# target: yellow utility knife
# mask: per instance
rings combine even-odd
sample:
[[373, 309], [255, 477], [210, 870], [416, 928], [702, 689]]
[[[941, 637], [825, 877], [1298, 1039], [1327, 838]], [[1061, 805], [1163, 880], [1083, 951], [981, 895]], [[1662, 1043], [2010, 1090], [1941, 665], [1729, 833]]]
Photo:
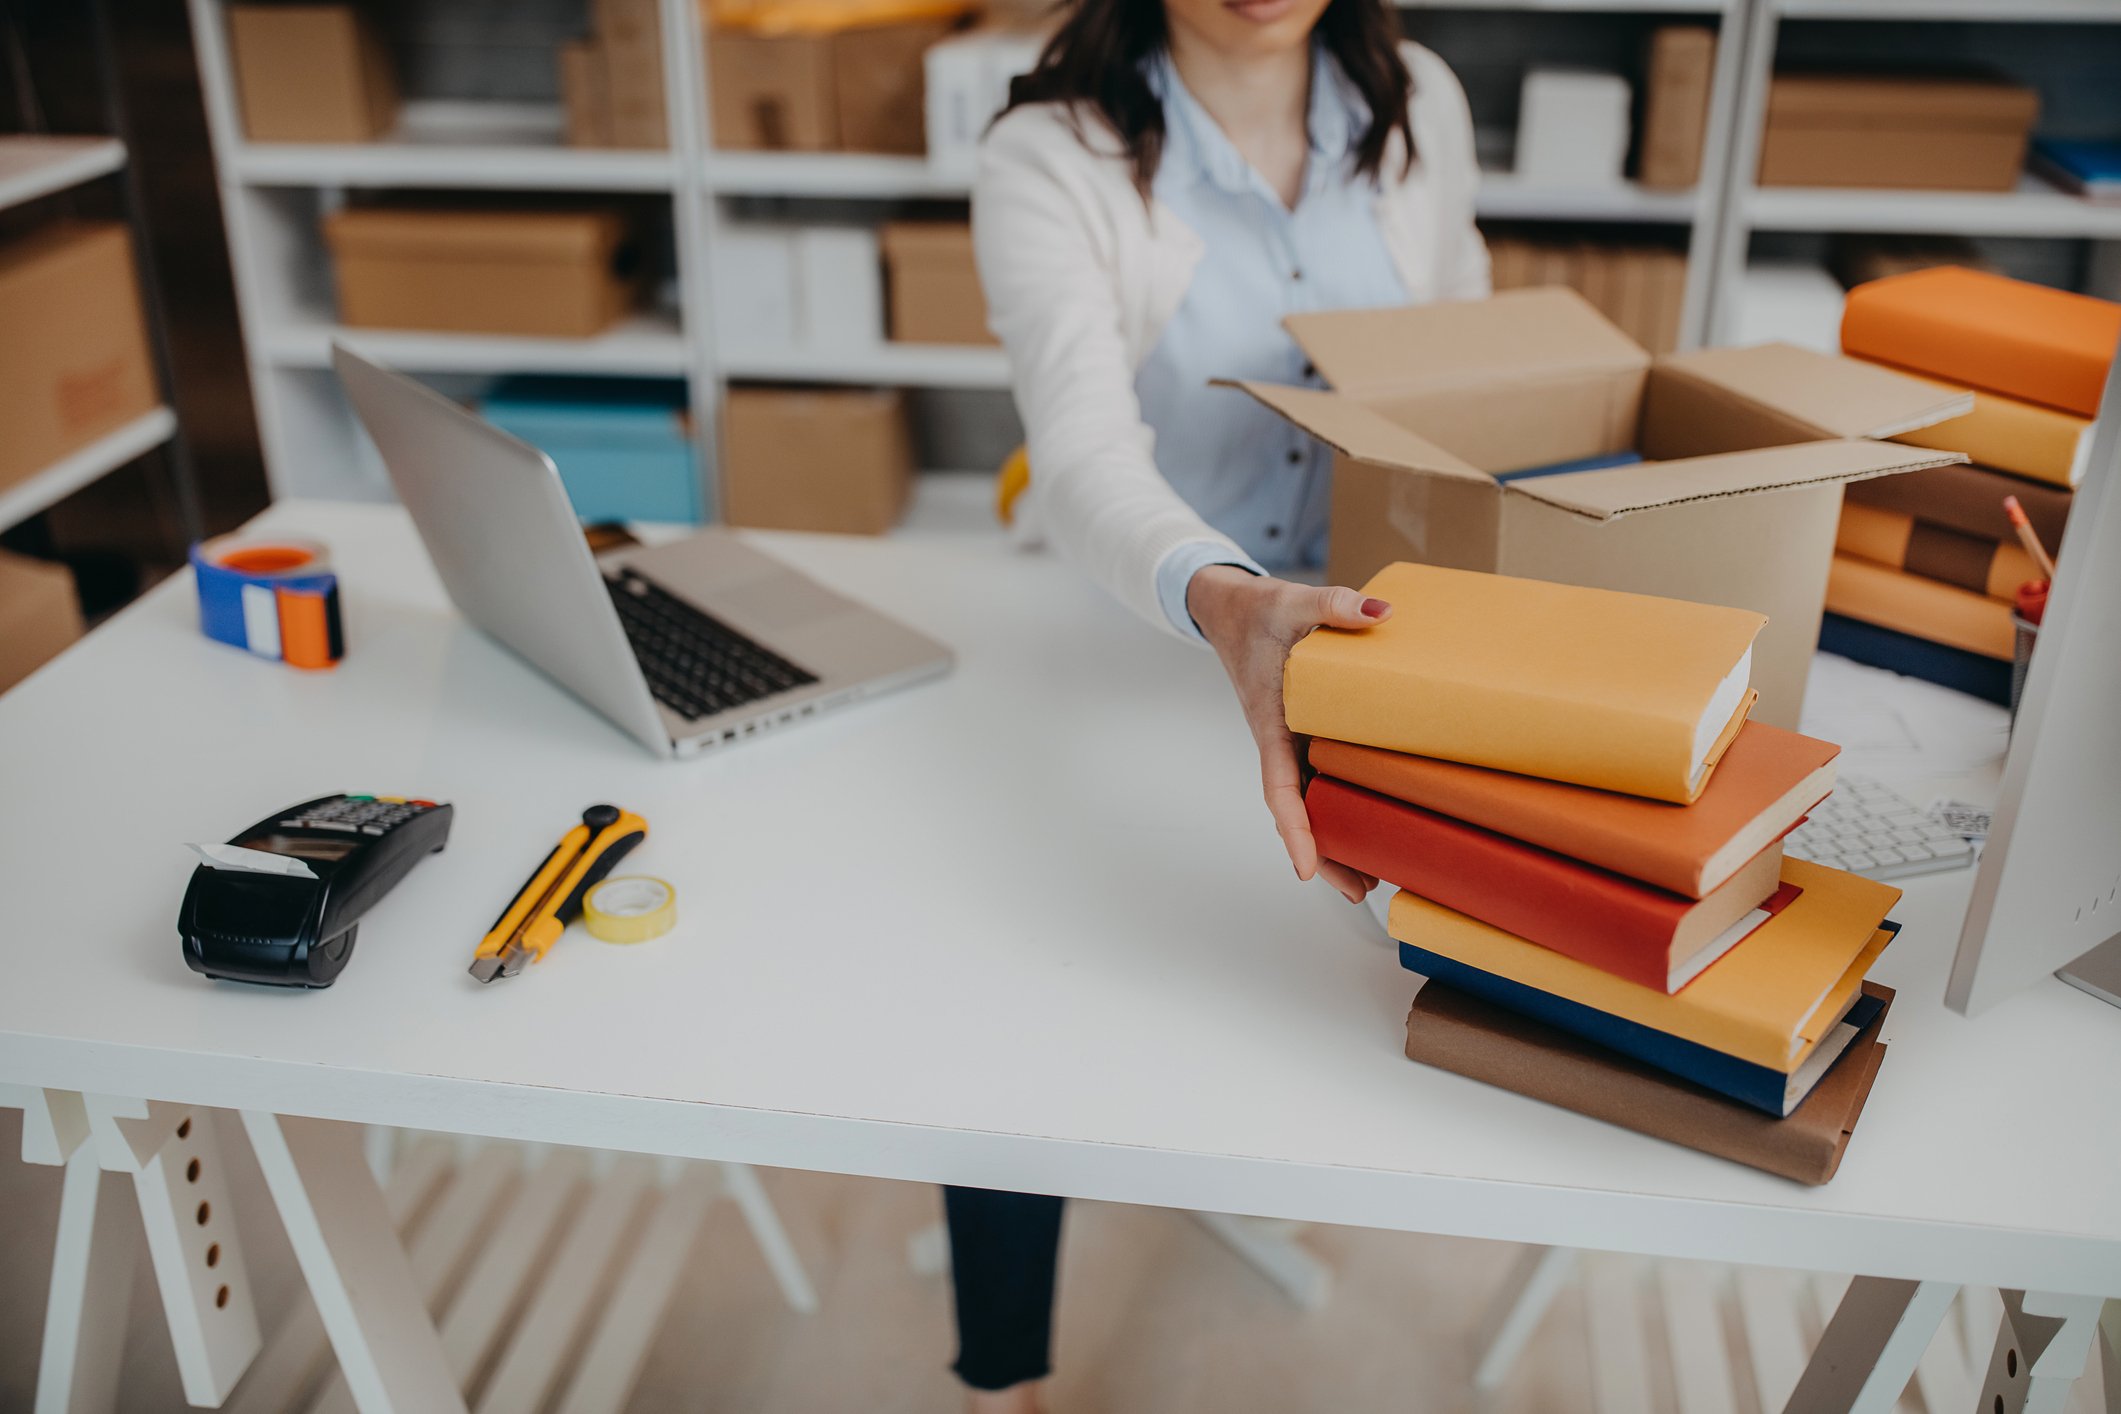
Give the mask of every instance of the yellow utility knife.
[[526, 963], [539, 961], [581, 912], [584, 897], [648, 832], [644, 818], [607, 803], [586, 808], [579, 824], [571, 828], [540, 865], [483, 938], [469, 972], [482, 983], [518, 974]]

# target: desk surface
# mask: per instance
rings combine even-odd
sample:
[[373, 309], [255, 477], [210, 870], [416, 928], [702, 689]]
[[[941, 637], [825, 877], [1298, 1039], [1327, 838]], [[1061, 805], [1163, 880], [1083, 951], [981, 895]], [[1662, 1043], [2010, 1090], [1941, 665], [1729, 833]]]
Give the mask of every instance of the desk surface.
[[[448, 1130], [1367, 1225], [2102, 1294], [2121, 1293], [2121, 1136], [2111, 1079], [2121, 1072], [2121, 1015], [2056, 982], [1968, 1022], [1940, 1004], [1970, 873], [1916, 882], [1898, 913], [1907, 927], [1877, 973], [1900, 990], [1881, 1077], [1838, 1179], [1815, 1191], [1408, 1063], [1400, 1051], [1412, 982], [1366, 912], [1291, 879], [1258, 795], [1250, 743], [1213, 662], [1135, 623], [1052, 557], [1011, 553], [994, 535], [912, 533], [880, 541], [762, 535], [775, 552], [955, 645], [962, 663], [952, 677], [686, 764], [662, 764], [455, 617], [398, 510], [288, 502], [262, 524], [329, 540], [344, 582], [351, 655], [336, 673], [307, 676], [203, 640], [181, 575], [0, 702], [0, 1081]], [[182, 967], [173, 919], [192, 861], [181, 842], [222, 839], [279, 804], [341, 788], [454, 801], [455, 837], [364, 922], [354, 962], [333, 989], [303, 995], [205, 982]], [[615, 800], [647, 816], [653, 835], [626, 866], [676, 883], [682, 923], [663, 941], [622, 949], [573, 933], [532, 973], [484, 988], [464, 973], [474, 944], [502, 901], [584, 804]], [[1837, 679], [1826, 705], [1888, 763], [1919, 694]], [[1993, 779], [1997, 721], [1976, 708], [1951, 761], [1906, 739], [1901, 768]]]

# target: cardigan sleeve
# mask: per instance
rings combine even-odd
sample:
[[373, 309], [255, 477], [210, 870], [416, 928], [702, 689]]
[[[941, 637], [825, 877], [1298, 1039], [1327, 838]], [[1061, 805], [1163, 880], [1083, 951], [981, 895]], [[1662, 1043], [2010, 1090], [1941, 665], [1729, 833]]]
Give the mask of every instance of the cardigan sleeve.
[[1154, 463], [1154, 435], [1141, 416], [1123, 322], [1117, 263], [1116, 203], [1095, 185], [1082, 160], [1055, 161], [1056, 135], [1077, 142], [1051, 111], [1026, 107], [1001, 119], [984, 141], [972, 201], [975, 253], [993, 331], [1006, 349], [1032, 471], [1032, 491], [1049, 538], [1099, 584], [1144, 618], [1186, 638], [1198, 637], [1168, 615], [1159, 590], [1160, 569], [1181, 554], [1202, 563], [1252, 564], [1234, 543], [1208, 526], [1173, 489]]
[[1437, 173], [1447, 190], [1437, 192], [1446, 214], [1439, 238], [1436, 298], [1444, 300], [1482, 299], [1492, 294], [1490, 253], [1474, 219], [1479, 169], [1475, 148], [1475, 131], [1463, 86], [1448, 64], [1431, 50], [1411, 44], [1402, 47], [1414, 84], [1416, 109], [1425, 108], [1432, 121], [1426, 125], [1428, 139], [1438, 150], [1422, 152], [1424, 164]]

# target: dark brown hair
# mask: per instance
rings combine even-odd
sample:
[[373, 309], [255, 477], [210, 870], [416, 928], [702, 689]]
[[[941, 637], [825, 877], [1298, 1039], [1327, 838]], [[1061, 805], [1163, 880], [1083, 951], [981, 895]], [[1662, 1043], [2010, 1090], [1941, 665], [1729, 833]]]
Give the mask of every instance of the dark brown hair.
[[[1136, 185], [1146, 197], [1160, 161], [1165, 135], [1162, 105], [1147, 79], [1145, 63], [1168, 44], [1164, 0], [1061, 0], [1067, 15], [1044, 48], [1034, 70], [1011, 81], [1008, 110], [1049, 101], [1067, 105], [1071, 122], [1079, 123], [1085, 107], [1103, 119], [1117, 135], [1132, 166]], [[1354, 172], [1371, 180], [1379, 177], [1393, 132], [1401, 134], [1406, 165], [1411, 166], [1415, 147], [1407, 113], [1413, 82], [1398, 49], [1399, 31], [1396, 12], [1387, 0], [1330, 0], [1316, 27], [1316, 35], [1363, 98], [1370, 117], [1355, 146]]]

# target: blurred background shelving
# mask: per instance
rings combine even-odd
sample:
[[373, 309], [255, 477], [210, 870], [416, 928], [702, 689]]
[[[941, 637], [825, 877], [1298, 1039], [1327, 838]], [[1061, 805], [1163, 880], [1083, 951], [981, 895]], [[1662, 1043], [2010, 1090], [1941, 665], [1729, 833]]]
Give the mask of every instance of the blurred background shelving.
[[[720, 417], [731, 383], [920, 391], [916, 440], [931, 465], [991, 466], [1018, 440], [1004, 358], [994, 345], [895, 341], [876, 310], [872, 329], [755, 328], [730, 290], [810, 256], [756, 248], [807, 230], [876, 231], [897, 220], [964, 220], [971, 177], [967, 160], [896, 152], [748, 150], [716, 146], [710, 128], [716, 38], [694, 0], [543, 0], [506, 8], [465, 1], [361, 0], [385, 34], [405, 97], [394, 123], [373, 143], [262, 142], [245, 136], [232, 67], [226, 0], [188, 0], [269, 478], [275, 488], [377, 496], [385, 490], [324, 373], [334, 337], [423, 376], [453, 379], [475, 396], [480, 382], [526, 373], [683, 379], [708, 514], [716, 507]], [[1487, 170], [1477, 214], [1511, 280], [1584, 279], [1568, 261], [1648, 262], [1675, 285], [1667, 347], [1733, 339], [1763, 329], [1817, 343], [1830, 317], [1833, 253], [1861, 237], [1955, 237], [2009, 272], [2084, 289], [2116, 281], [2121, 207], [2073, 195], [2028, 172], [2013, 191], [1995, 193], [1764, 186], [1755, 181], [1769, 86], [1777, 67], [1830, 61], [1906, 68], [1977, 61], [2041, 90], [2041, 133], [2093, 133], [2121, 66], [2120, 0], [1419, 0], [1399, 7], [1408, 34], [1438, 50], [1466, 84]], [[556, 202], [624, 199], [649, 212], [657, 258], [643, 309], [597, 337], [565, 340], [343, 328], [315, 225], [330, 210], [375, 199], [490, 201], [507, 195]], [[1579, 185], [1514, 172], [1526, 73], [1544, 67], [1590, 68], [1625, 79], [1641, 123], [1651, 36], [1675, 24], [1714, 33], [1699, 172], [1692, 186], [1653, 186], [1629, 176]], [[555, 55], [616, 5], [631, 7], [659, 48], [661, 146], [572, 146]]]

